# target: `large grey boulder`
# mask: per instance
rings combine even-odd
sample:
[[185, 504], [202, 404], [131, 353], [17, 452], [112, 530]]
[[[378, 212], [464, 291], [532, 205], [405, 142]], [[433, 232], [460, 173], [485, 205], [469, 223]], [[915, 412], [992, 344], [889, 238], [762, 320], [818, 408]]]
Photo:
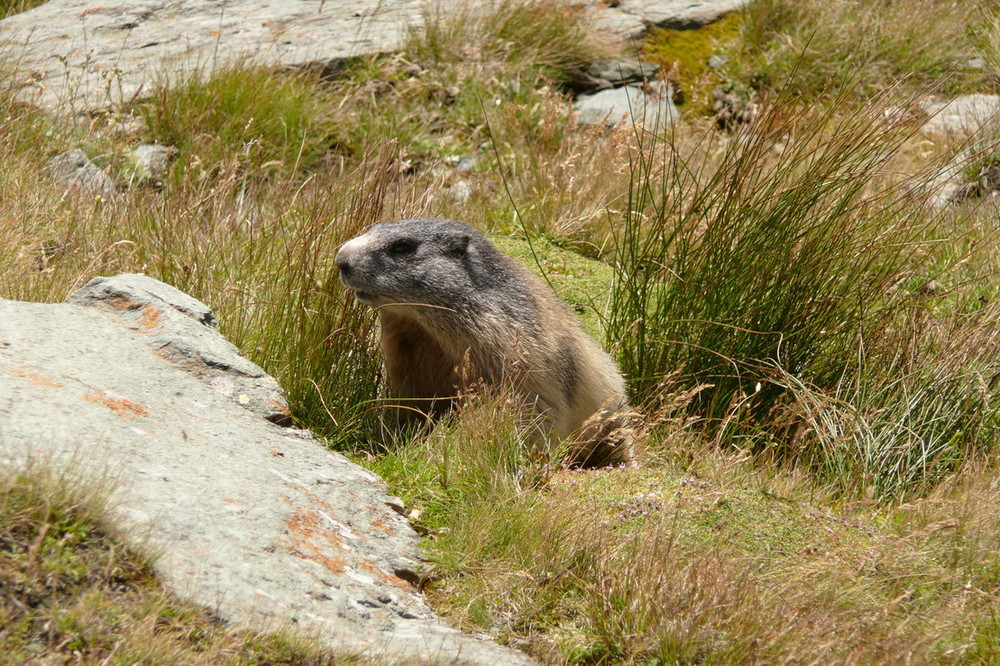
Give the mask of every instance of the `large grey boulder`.
[[105, 108], [150, 91], [156, 77], [174, 75], [197, 68], [206, 72], [218, 66], [251, 59], [261, 65], [332, 64], [345, 58], [399, 49], [410, 27], [420, 21], [427, 3], [422, 0], [299, 0], [292, 2], [285, 0], [113, 0], [99, 4], [89, 0], [50, 0], [40, 6], [0, 21], [0, 49], [17, 61], [24, 76], [22, 98], [52, 111], [73, 112]]
[[380, 478], [327, 449], [306, 432], [276, 425], [288, 412], [277, 384], [216, 332], [214, 315], [204, 304], [161, 282], [136, 274], [96, 279], [60, 305], [0, 300], [0, 467], [42, 465], [83, 480], [100, 479], [110, 484], [112, 518], [129, 542], [158, 554], [154, 564], [161, 578], [181, 596], [205, 606], [232, 622], [270, 629], [287, 624], [314, 632], [334, 650], [400, 663], [527, 664], [531, 660], [519, 653], [443, 626], [411, 584], [419, 564], [418, 539]]
[[[399, 50], [410, 31], [424, 21], [428, 0], [226, 0], [111, 0], [98, 4], [88, 0], [50, 0], [40, 6], [0, 21], [0, 56], [18, 64], [22, 98], [48, 110], [71, 114], [108, 108], [150, 92], [156, 78], [174, 76], [196, 69], [206, 74], [218, 66], [251, 60], [260, 65], [289, 66], [317, 66], [332, 71], [346, 58]], [[624, 0], [614, 7], [598, 0], [587, 0], [596, 34], [614, 39], [635, 39], [650, 25], [691, 28], [707, 23], [743, 6], [747, 0]], [[435, 3], [442, 16], [463, 10], [464, 1]]]

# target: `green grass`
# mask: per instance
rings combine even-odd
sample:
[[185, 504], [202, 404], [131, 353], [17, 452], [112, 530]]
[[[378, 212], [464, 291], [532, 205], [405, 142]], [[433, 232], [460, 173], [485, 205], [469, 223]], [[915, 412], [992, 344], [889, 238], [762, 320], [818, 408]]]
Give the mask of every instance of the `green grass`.
[[[404, 497], [413, 519], [430, 532], [428, 592], [440, 612], [471, 631], [488, 630], [546, 662], [609, 660], [642, 663], [708, 659], [726, 661], [803, 659], [877, 661], [915, 654], [926, 660], [973, 653], [991, 640], [989, 598], [998, 583], [994, 508], [984, 512], [989, 476], [970, 475], [973, 484], [885, 514], [840, 514], [806, 500], [811, 484], [755, 470], [752, 461], [713, 452], [684, 432], [682, 420], [665, 423], [647, 435], [650, 441], [685, 441], [698, 456], [683, 469], [646, 455], [644, 468], [559, 473], [548, 459], [527, 457], [507, 404], [480, 400], [427, 439], [413, 441], [378, 459], [373, 467]], [[987, 621], [979, 628], [969, 627], [947, 607], [966, 598], [968, 617]]]
[[22, 12], [42, 4], [46, 0], [0, 0], [0, 19]]
[[177, 177], [189, 177], [208, 170], [230, 167], [267, 171], [309, 171], [322, 165], [330, 148], [338, 142], [338, 128], [332, 113], [331, 101], [317, 84], [316, 74], [308, 72], [277, 74], [262, 68], [249, 68], [245, 65], [221, 67], [208, 76], [196, 69], [183, 80], [161, 85], [149, 102], [139, 105], [138, 111], [147, 124], [150, 138], [156, 142], [177, 147], [183, 156]]
[[711, 95], [713, 88], [725, 80], [724, 75], [709, 68], [708, 61], [714, 54], [732, 58], [730, 52], [738, 41], [742, 21], [740, 13], [734, 12], [711, 24], [699, 29], [689, 30], [677, 30], [653, 27], [647, 37], [642, 49], [643, 56], [654, 62], [659, 62], [676, 86], [674, 100], [683, 111], [690, 110], [700, 113], [711, 113], [713, 100]]

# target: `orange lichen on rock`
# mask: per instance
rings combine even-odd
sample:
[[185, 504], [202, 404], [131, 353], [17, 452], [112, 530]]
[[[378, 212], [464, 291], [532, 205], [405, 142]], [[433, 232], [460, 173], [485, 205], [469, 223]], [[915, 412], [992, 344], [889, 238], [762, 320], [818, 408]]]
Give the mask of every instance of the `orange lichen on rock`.
[[147, 304], [142, 307], [141, 324], [142, 328], [149, 330], [157, 329], [163, 327], [159, 320], [162, 313], [162, 311], [151, 305]]
[[320, 514], [313, 509], [305, 508], [296, 510], [286, 522], [287, 532], [287, 539], [283, 544], [293, 555], [316, 562], [333, 573], [343, 573], [346, 564], [343, 558], [325, 553], [322, 547], [314, 542], [318, 536], [339, 550], [345, 550], [337, 536], [329, 529], [323, 526]]
[[100, 389], [96, 389], [94, 393], [84, 395], [83, 399], [106, 407], [120, 416], [124, 418], [133, 418], [137, 416], [148, 416], [149, 412], [134, 402], [124, 398], [117, 398], [110, 396]]
[[21, 368], [16, 370], [12, 371], [13, 376], [20, 377], [26, 379], [36, 386], [40, 386], [57, 388], [65, 385], [55, 380], [50, 377], [31, 368]]

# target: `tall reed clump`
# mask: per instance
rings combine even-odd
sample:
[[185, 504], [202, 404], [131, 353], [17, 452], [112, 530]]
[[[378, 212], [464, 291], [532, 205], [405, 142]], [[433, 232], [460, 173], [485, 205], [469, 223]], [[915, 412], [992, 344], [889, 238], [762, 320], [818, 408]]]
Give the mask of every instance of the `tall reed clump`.
[[[694, 401], [696, 413], [719, 442], [812, 466], [828, 482], [888, 499], [919, 490], [973, 452], [995, 449], [997, 417], [995, 343], [967, 345], [945, 332], [914, 334], [913, 318], [929, 306], [920, 295], [941, 268], [932, 268], [935, 248], [948, 236], [903, 185], [887, 181], [882, 170], [910, 134], [908, 127], [875, 103], [848, 113], [845, 108], [794, 112], [779, 104], [766, 111], [754, 128], [725, 141], [716, 164], [688, 159], [670, 142], [649, 140], [635, 153], [630, 200], [617, 239], [617, 273], [607, 330], [640, 401], [655, 404], [658, 379], [676, 370], [689, 387], [705, 385]], [[827, 416], [847, 399], [856, 419], [831, 431], [817, 427], [817, 399], [825, 405]], [[967, 325], [980, 340], [998, 322], [994, 311]], [[945, 349], [960, 346], [966, 353], [955, 355]]]

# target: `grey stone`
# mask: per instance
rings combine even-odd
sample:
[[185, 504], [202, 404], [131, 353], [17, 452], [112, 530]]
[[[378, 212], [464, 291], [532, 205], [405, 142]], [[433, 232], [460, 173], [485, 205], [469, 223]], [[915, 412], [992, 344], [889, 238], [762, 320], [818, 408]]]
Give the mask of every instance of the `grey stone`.
[[468, 202], [473, 193], [473, 188], [470, 182], [464, 179], [460, 179], [451, 186], [448, 191], [450, 198], [458, 204], [464, 204]]
[[751, 123], [757, 118], [758, 106], [754, 98], [754, 91], [747, 87], [730, 83], [726, 83], [715, 88], [712, 93], [713, 97], [713, 110], [717, 124], [724, 129], [731, 129], [741, 124]]
[[936, 170], [926, 179], [912, 189], [926, 196], [929, 204], [935, 208], [940, 208], [969, 199], [993, 196], [1000, 191], [1000, 144], [995, 139], [980, 142], [961, 151], [944, 166]]
[[748, 4], [750, 0], [621, 0], [618, 9], [624, 13], [639, 16], [645, 23], [672, 29], [693, 29], [709, 24], [721, 18], [726, 14], [741, 9]]
[[716, 54], [710, 57], [707, 62], [708, 67], [715, 70], [719, 70], [723, 68], [728, 62], [728, 60], [725, 56]]
[[64, 188], [64, 196], [74, 196], [101, 197], [105, 199], [112, 199], [115, 193], [114, 183], [100, 168], [93, 164], [81, 149], [72, 149], [53, 157], [47, 162], [46, 167], [51, 178], [59, 185]]
[[927, 203], [934, 208], [943, 208], [959, 198], [959, 194], [965, 183], [964, 173], [971, 165], [972, 149], [966, 149], [950, 160], [948, 164], [932, 173], [926, 180], [912, 189], [917, 192], [927, 197]]
[[596, 6], [591, 11], [591, 26], [598, 34], [613, 37], [621, 41], [629, 42], [641, 38], [647, 28], [646, 22], [639, 16], [623, 12], [619, 9], [601, 6]]
[[935, 208], [940, 208], [969, 199], [975, 199], [995, 195], [1000, 189], [1000, 145], [994, 140], [979, 143], [960, 152], [948, 164], [934, 172], [927, 180], [915, 189], [926, 194], [930, 205]]
[[651, 131], [661, 131], [666, 129], [679, 119], [680, 113], [674, 105], [672, 99], [672, 89], [667, 85], [656, 85], [649, 92], [631, 85], [602, 91], [592, 94], [579, 96], [574, 104], [577, 114], [577, 121], [583, 124], [601, 124], [611, 127], [623, 122], [634, 122]]
[[180, 153], [176, 147], [156, 144], [143, 144], [133, 149], [129, 154], [132, 170], [131, 178], [132, 184], [142, 184], [146, 183], [161, 184], [166, 175], [169, 164]]
[[478, 162], [477, 158], [474, 156], [466, 156], [460, 159], [455, 168], [460, 173], [467, 174], [473, 171]]
[[421, 562], [417, 536], [398, 511], [400, 505], [377, 476], [330, 451], [305, 432], [273, 424], [247, 408], [237, 394], [253, 389], [219, 390], [218, 382], [255, 377], [273, 389], [273, 381], [240, 355], [215, 329], [213, 315], [205, 305], [173, 288], [141, 275], [97, 278], [61, 305], [0, 300], [0, 465], [8, 469], [35, 466], [53, 468], [66, 478], [108, 483], [113, 524], [129, 543], [156, 554], [154, 566], [160, 578], [181, 597], [203, 605], [232, 623], [270, 630], [286, 624], [309, 631], [336, 651], [399, 663], [531, 664], [525, 655], [444, 626], [409, 582]]
[[961, 95], [953, 100], [945, 101], [928, 100], [922, 103], [921, 107], [930, 117], [920, 130], [926, 134], [961, 139], [975, 135], [987, 125], [1000, 122], [1000, 95], [979, 94]]
[[632, 59], [602, 59], [589, 64], [585, 72], [593, 78], [606, 81], [612, 85], [619, 85], [627, 83], [654, 80], [660, 69], [659, 64], [644, 62]]
[[218, 393], [267, 420], [277, 423], [287, 423], [289, 416], [289, 409], [279, 385], [258, 366], [242, 356], [237, 348], [219, 334], [215, 327], [214, 314], [203, 304], [171, 286], [144, 276], [127, 274], [109, 278], [97, 277], [68, 298], [67, 302], [99, 308], [114, 315], [130, 329], [140, 334], [159, 356], [201, 379]]

